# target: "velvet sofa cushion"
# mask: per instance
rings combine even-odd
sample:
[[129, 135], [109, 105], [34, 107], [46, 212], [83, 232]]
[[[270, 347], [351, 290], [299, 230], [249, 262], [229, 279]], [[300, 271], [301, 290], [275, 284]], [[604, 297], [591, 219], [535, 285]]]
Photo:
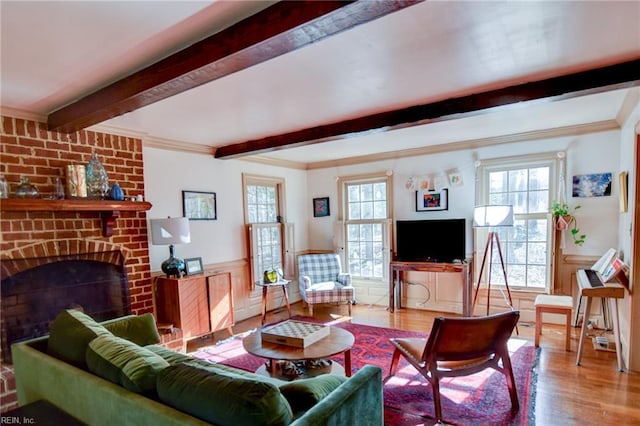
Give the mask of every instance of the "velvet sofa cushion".
[[279, 387], [289, 382], [267, 376], [260, 375], [233, 367], [218, 363], [213, 364], [207, 361], [198, 359], [192, 358], [188, 363], [199, 368], [203, 368], [220, 374], [232, 377], [244, 378], [271, 384], [279, 388]]
[[288, 403], [274, 384], [246, 377], [196, 363], [182, 363], [165, 368], [157, 376], [157, 390], [159, 399], [166, 404], [206, 421], [221, 426], [282, 426], [290, 424], [293, 420], [293, 413]]
[[156, 344], [160, 342], [160, 336], [157, 329], [154, 316], [150, 313], [124, 317], [115, 321], [103, 324], [106, 329], [110, 331], [114, 335], [126, 339], [141, 346]]
[[314, 377], [305, 379], [301, 379], [286, 383], [279, 388], [284, 397], [287, 399], [294, 413], [306, 411], [319, 402], [327, 396], [347, 380], [346, 377], [329, 374], [325, 374]]
[[157, 373], [170, 365], [168, 362], [151, 351], [125, 339], [111, 335], [102, 335], [97, 337], [89, 343], [86, 353], [86, 360], [89, 370], [95, 374], [112, 382], [121, 385], [127, 389], [137, 393], [155, 393]]
[[50, 327], [50, 335], [48, 340], [47, 353], [66, 362], [84, 369], [86, 368], [85, 355], [88, 344], [94, 339], [101, 335], [110, 335], [111, 333], [105, 328], [88, 315], [78, 310], [72, 309], [63, 311], [55, 318]]
[[144, 346], [144, 347], [157, 355], [161, 357], [171, 365], [177, 364], [188, 361], [192, 361], [194, 358], [184, 354], [171, 350], [159, 345], [152, 344]]

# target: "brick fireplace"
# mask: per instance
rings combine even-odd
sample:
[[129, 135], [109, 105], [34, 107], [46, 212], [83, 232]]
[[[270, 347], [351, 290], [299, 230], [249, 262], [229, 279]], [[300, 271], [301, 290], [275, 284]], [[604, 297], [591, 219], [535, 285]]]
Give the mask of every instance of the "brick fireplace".
[[[0, 246], [0, 258], [4, 260], [36, 258], [49, 255], [64, 256], [95, 252], [119, 251], [123, 254], [129, 289], [130, 309], [134, 315], [153, 311], [153, 298], [148, 245], [146, 211], [122, 211], [116, 220], [112, 235], [108, 237], [103, 236], [103, 224], [100, 212], [84, 211], [2, 211], [0, 218], [1, 241]], [[94, 150], [106, 169], [111, 184], [118, 182], [126, 196], [144, 195], [142, 144], [140, 139], [82, 130], [70, 134], [48, 131], [45, 123], [7, 116], [1, 116], [0, 171], [8, 181], [12, 193], [22, 177], [28, 177], [43, 197], [53, 194], [55, 177], [64, 178], [63, 169], [70, 164], [87, 164]], [[15, 387], [11, 365], [3, 363], [0, 373], [1, 412], [13, 408], [16, 404]]]
[[91, 251], [83, 253], [78, 249], [76, 254], [59, 254], [55, 244], [42, 243], [42, 248], [46, 255], [34, 258], [25, 258], [21, 256], [0, 259], [2, 269], [0, 322], [1, 332], [0, 336], [2, 361], [12, 363], [11, 344], [48, 334], [52, 322], [61, 311], [72, 308], [80, 309], [98, 321], [104, 321], [130, 314], [130, 299], [124, 254], [116, 247], [110, 251], [97, 251], [94, 246]]

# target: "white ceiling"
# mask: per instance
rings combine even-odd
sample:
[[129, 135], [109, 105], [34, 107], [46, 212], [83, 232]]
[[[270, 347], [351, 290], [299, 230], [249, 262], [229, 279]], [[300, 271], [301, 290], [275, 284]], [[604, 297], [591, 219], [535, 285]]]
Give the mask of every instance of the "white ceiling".
[[[152, 145], [154, 141], [215, 147], [284, 133], [371, 114], [475, 93], [640, 58], [640, 1], [584, 1], [530, 2], [426, 1], [292, 52], [107, 121], [97, 127], [143, 135]], [[204, 2], [188, 1], [0, 1], [1, 26], [0, 105], [4, 110], [42, 117], [94, 91], [269, 6], [273, 2], [249, 1]], [[363, 158], [434, 145], [475, 141], [492, 144], [492, 139], [553, 129], [571, 128], [619, 120], [629, 102], [637, 103], [638, 87], [554, 102], [536, 102], [522, 106], [504, 107], [478, 115], [262, 154], [266, 157], [306, 164], [345, 161], [350, 157]]]

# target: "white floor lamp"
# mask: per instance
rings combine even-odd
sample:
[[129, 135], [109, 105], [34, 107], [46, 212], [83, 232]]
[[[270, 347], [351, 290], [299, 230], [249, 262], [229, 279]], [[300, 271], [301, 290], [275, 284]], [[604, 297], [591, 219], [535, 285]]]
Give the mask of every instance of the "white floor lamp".
[[488, 253], [489, 255], [489, 261], [487, 282], [488, 286], [487, 299], [487, 315], [489, 315], [490, 305], [491, 275], [491, 261], [493, 257], [494, 244], [497, 248], [504, 278], [504, 283], [507, 291], [509, 306], [513, 311], [513, 304], [508, 282], [507, 275], [499, 239], [498, 234], [495, 230], [496, 227], [509, 227], [514, 225], [513, 205], [482, 205], [474, 208], [474, 212], [473, 227], [479, 228], [482, 227], [489, 228], [489, 232], [484, 251], [478, 279], [478, 283], [473, 300], [472, 313], [474, 312], [481, 284]]

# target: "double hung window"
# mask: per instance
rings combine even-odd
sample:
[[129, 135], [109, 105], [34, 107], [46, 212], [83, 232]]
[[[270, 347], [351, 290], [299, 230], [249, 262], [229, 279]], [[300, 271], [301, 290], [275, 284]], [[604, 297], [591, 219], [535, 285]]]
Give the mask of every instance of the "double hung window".
[[381, 280], [385, 278], [387, 274], [389, 258], [389, 247], [390, 199], [389, 193], [390, 177], [385, 175], [372, 177], [348, 178], [340, 179], [342, 214], [344, 218], [344, 235], [345, 261], [349, 272], [355, 277]]
[[[549, 210], [556, 187], [557, 159], [555, 155], [527, 157], [517, 159], [484, 161], [479, 170], [479, 204], [511, 204], [514, 209], [514, 227], [497, 228], [505, 263], [509, 287], [527, 289], [546, 289], [550, 282], [551, 273], [552, 235]], [[494, 250], [494, 255], [490, 262], [492, 284], [505, 284], [498, 253]], [[476, 262], [482, 257], [482, 253], [476, 253]], [[479, 233], [480, 241], [487, 236]]]
[[250, 254], [252, 278], [252, 282], [262, 279], [264, 271], [275, 269], [284, 269], [283, 257], [284, 253], [282, 220], [281, 220], [283, 181], [279, 179], [243, 175], [245, 196], [245, 221], [248, 225], [249, 231]]

